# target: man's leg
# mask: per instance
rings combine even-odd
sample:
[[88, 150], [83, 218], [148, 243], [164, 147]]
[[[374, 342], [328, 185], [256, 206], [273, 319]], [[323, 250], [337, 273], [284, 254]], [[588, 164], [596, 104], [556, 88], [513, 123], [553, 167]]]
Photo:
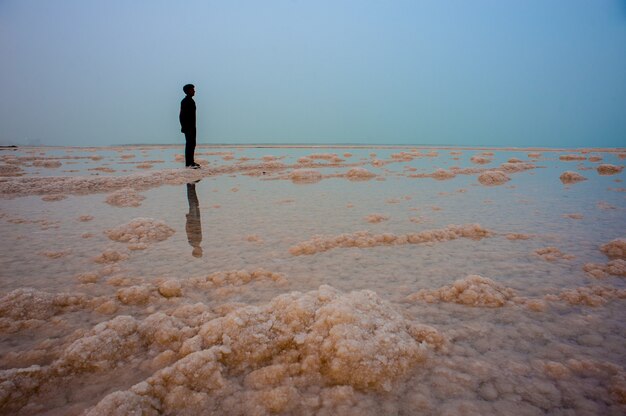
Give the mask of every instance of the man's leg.
[[194, 158], [194, 154], [196, 145], [196, 131], [194, 128], [193, 130], [185, 133], [186, 144], [185, 149], [185, 162], [186, 166], [191, 166], [195, 164]]

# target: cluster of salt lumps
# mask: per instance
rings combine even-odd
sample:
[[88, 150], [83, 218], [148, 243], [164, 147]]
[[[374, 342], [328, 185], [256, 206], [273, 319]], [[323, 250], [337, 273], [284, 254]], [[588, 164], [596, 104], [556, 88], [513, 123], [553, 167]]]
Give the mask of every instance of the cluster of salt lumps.
[[613, 299], [626, 299], [626, 290], [622, 289], [617, 289], [612, 287], [598, 286], [590, 286], [588, 287], [580, 287], [572, 289], [566, 289], [557, 294], [546, 295], [545, 299], [549, 301], [555, 301], [560, 300], [565, 301], [573, 305], [600, 306]]
[[453, 178], [456, 176], [455, 173], [451, 172], [451, 171], [439, 168], [438, 167], [431, 175], [432, 178], [439, 180], [444, 180]]
[[381, 214], [370, 214], [364, 218], [365, 221], [371, 223], [379, 223], [385, 221], [389, 219], [389, 216]]
[[610, 258], [615, 258], [622, 259], [626, 260], [626, 239], [622, 238], [618, 238], [611, 241], [601, 246], [600, 250], [604, 253]]
[[309, 159], [316, 160], [314, 159], [323, 160], [327, 160], [331, 162], [338, 163], [344, 161], [337, 154], [331, 153], [318, 153], [314, 154], [311, 154], [307, 156], [305, 156]]
[[0, 165], [0, 176], [6, 176], [4, 177], [13, 176], [21, 176], [23, 171], [19, 166], [8, 164], [4, 164], [6, 165]]
[[63, 164], [57, 160], [37, 160], [33, 162], [33, 166], [37, 167], [52, 168], [57, 168], [59, 167]]
[[592, 276], [596, 278], [602, 278], [608, 275], [618, 276], [622, 277], [626, 277], [626, 260], [620, 259], [616, 259], [610, 261], [605, 265], [594, 263], [588, 263], [583, 266], [583, 270]]
[[93, 261], [100, 264], [115, 263], [125, 260], [129, 258], [128, 254], [122, 253], [112, 249], [107, 249], [102, 253], [94, 258]]
[[506, 173], [499, 171], [492, 170], [490, 171], [485, 171], [479, 175], [478, 180], [481, 184], [488, 186], [499, 185], [503, 184], [509, 181], [510, 177]]
[[547, 261], [555, 261], [559, 259], [565, 259], [567, 260], [575, 258], [573, 257], [575, 256], [562, 253], [558, 248], [552, 246], [546, 247], [534, 250], [534, 253], [538, 256]]
[[322, 174], [318, 170], [312, 169], [295, 169], [289, 174], [289, 178], [294, 182], [298, 182], [311, 183], [320, 181], [322, 178]]
[[0, 332], [14, 332], [23, 328], [41, 325], [50, 318], [63, 311], [79, 309], [85, 306], [88, 302], [87, 296], [80, 294], [74, 294], [68, 293], [52, 294], [29, 288], [22, 288], [11, 291], [0, 299]]
[[165, 240], [175, 233], [175, 230], [162, 221], [149, 218], [136, 218], [128, 223], [105, 231], [105, 234], [112, 240], [120, 242], [133, 243], [143, 243], [156, 242]]
[[251, 271], [245, 270], [236, 270], [215, 272], [205, 277], [194, 277], [189, 279], [190, 284], [196, 287], [208, 289], [209, 288], [219, 287], [227, 285], [238, 286], [254, 281], [264, 280], [268, 280], [276, 282], [285, 282], [285, 278], [283, 274], [269, 271], [261, 268]]
[[508, 288], [488, 278], [477, 275], [470, 275], [465, 278], [457, 280], [452, 284], [433, 290], [423, 289], [406, 297], [411, 301], [422, 300], [430, 303], [439, 302], [443, 302], [456, 303], [470, 306], [485, 307], [500, 307], [504, 305], [516, 295], [513, 289]]
[[601, 175], [611, 175], [621, 173], [623, 169], [623, 166], [618, 166], [610, 164], [602, 164], [597, 167], [597, 172]]
[[586, 160], [586, 156], [582, 155], [573, 154], [569, 154], [567, 155], [563, 155], [559, 156], [559, 159], [563, 161], [579, 161]]
[[492, 162], [492, 159], [487, 158], [476, 155], [477, 156], [473, 156], [469, 159], [474, 163], [479, 164], [487, 164]]
[[354, 167], [349, 170], [346, 174], [346, 178], [350, 180], [366, 180], [372, 178], [376, 176], [377, 175], [373, 173], [364, 168], [360, 167]]
[[356, 247], [361, 248], [367, 248], [384, 245], [423, 244], [454, 240], [461, 237], [475, 239], [479, 239], [489, 237], [492, 233], [478, 224], [466, 224], [461, 226], [451, 225], [443, 229], [427, 230], [417, 233], [411, 233], [404, 235], [396, 235], [391, 233], [379, 234], [372, 234], [366, 231], [361, 231], [350, 234], [341, 234], [337, 236], [326, 237], [320, 236], [314, 236], [311, 240], [303, 242], [291, 247], [288, 251], [293, 255], [308, 255], [327, 251], [332, 249], [341, 247], [346, 248]]
[[583, 181], [588, 179], [576, 172], [570, 171], [565, 171], [565, 172], [561, 174], [559, 178], [563, 184], [577, 183], [578, 182]]
[[333, 400], [319, 401], [331, 391], [344, 390], [343, 395], [353, 396], [353, 389], [369, 391], [389, 391], [421, 362], [428, 358], [429, 351], [443, 346], [444, 338], [433, 328], [420, 325], [406, 319], [371, 291], [361, 291], [344, 294], [328, 286], [321, 286], [319, 290], [302, 294], [295, 292], [279, 296], [266, 305], [243, 307], [202, 325], [196, 335], [184, 341], [179, 353], [183, 358], [126, 391], [111, 393], [86, 414], [91, 416], [117, 413], [122, 405], [127, 414], [148, 414], [155, 412], [162, 414], [286, 414], [304, 414], [309, 410], [332, 405]]
[[119, 207], [136, 207], [140, 206], [145, 197], [139, 194], [135, 189], [131, 188], [124, 188], [114, 192], [107, 196], [106, 201], [108, 204]]
[[611, 261], [604, 265], [593, 263], [588, 263], [583, 266], [583, 270], [592, 276], [597, 278], [601, 278], [610, 275], [626, 277], [626, 239], [620, 238], [613, 240], [608, 243], [602, 245], [600, 249]]

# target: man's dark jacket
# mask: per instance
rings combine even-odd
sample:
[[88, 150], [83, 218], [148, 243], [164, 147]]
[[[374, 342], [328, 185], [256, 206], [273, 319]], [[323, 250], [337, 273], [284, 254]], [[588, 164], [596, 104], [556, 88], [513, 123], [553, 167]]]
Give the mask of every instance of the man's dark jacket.
[[180, 122], [181, 126], [181, 132], [186, 133], [195, 130], [196, 126], [196, 107], [195, 102], [192, 97], [186, 96], [181, 102], [181, 107], [179, 117]]

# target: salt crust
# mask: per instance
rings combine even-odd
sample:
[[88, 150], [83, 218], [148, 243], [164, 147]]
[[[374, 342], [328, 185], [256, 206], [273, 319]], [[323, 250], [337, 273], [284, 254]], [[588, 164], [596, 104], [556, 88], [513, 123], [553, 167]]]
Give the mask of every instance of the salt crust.
[[492, 159], [486, 158], [479, 156], [474, 156], [470, 158], [471, 162], [478, 164], [487, 164], [492, 162]]
[[135, 189], [131, 188], [124, 188], [114, 192], [107, 196], [106, 201], [109, 205], [120, 207], [136, 207], [140, 206], [145, 197], [139, 194]]
[[587, 180], [588, 179], [576, 172], [570, 171], [566, 171], [561, 174], [559, 178], [563, 184], [577, 183], [578, 182]]
[[559, 159], [563, 161], [577, 161], [586, 160], [586, 156], [582, 155], [572, 154], [566, 154], [568, 155], [563, 155], [559, 156]]
[[389, 216], [388, 216], [381, 214], [370, 214], [364, 218], [365, 221], [371, 223], [378, 223], [389, 220]]
[[600, 249], [602, 252], [610, 258], [616, 258], [626, 260], [626, 239], [622, 238], [618, 238], [611, 241], [601, 246]]
[[[416, 366], [427, 359], [430, 351], [444, 347], [444, 339], [435, 329], [407, 320], [371, 291], [361, 291], [344, 294], [328, 286], [321, 286], [319, 290], [306, 293], [294, 292], [276, 297], [266, 305], [242, 307], [202, 325], [196, 335], [185, 340], [177, 355], [184, 357], [127, 390], [110, 394], [88, 412], [88, 416], [119, 414], [119, 405], [125, 414], [258, 414], [283, 413], [302, 414], [317, 410], [325, 414], [333, 414], [341, 408], [332, 408], [342, 401], [338, 395], [352, 397], [358, 390], [389, 391]], [[171, 336], [182, 332], [176, 325], [170, 328]], [[173, 317], [162, 317], [163, 322], [173, 322]]]
[[[64, 388], [60, 380], [80, 377], [89, 373], [106, 372], [130, 362], [150, 351], [155, 374], [125, 391], [118, 391], [107, 396], [85, 414], [92, 415], [129, 414], [262, 414], [291, 412], [296, 415], [320, 410], [325, 414], [336, 414], [344, 400], [337, 395], [356, 398], [360, 391], [389, 392], [421, 363], [446, 346], [445, 338], [435, 329], [406, 319], [373, 292], [367, 290], [343, 293], [329, 286], [321, 286], [318, 290], [305, 293], [294, 292], [278, 296], [265, 305], [236, 307], [219, 318], [202, 304], [181, 305], [167, 313], [157, 312], [142, 320], [122, 315], [96, 325], [93, 329], [82, 333], [62, 350], [51, 364], [0, 371], [0, 406], [7, 411], [17, 411], [39, 392]], [[58, 295], [49, 295], [45, 298], [39, 293], [36, 298], [22, 303], [27, 307], [17, 308], [18, 302], [8, 302], [9, 308], [2, 309], [7, 297], [0, 300], [0, 311], [20, 320], [26, 312], [28, 318], [45, 319], [57, 311], [50, 306], [63, 299]], [[22, 290], [10, 294], [14, 299], [27, 293]], [[59, 308], [69, 303], [66, 299]]]
[[612, 175], [617, 174], [622, 172], [623, 168], [623, 166], [618, 166], [610, 164], [601, 164], [596, 168], [598, 173], [601, 175]]
[[470, 306], [481, 307], [499, 307], [503, 306], [515, 296], [515, 292], [511, 289], [507, 288], [488, 278], [477, 275], [470, 275], [465, 278], [457, 280], [451, 284], [435, 290], [431, 290], [423, 289], [408, 296], [407, 300], [411, 301], [422, 300], [429, 303], [442, 302], [456, 303]]
[[170, 227], [162, 221], [149, 218], [140, 218], [134, 219], [128, 223], [105, 231], [105, 233], [111, 240], [120, 242], [131, 243], [145, 243], [156, 242], [165, 240], [175, 233], [174, 229]]
[[370, 179], [376, 176], [377, 175], [373, 173], [364, 168], [360, 167], [354, 167], [349, 170], [346, 174], [346, 178], [350, 180], [365, 180]]
[[547, 261], [555, 261], [561, 259], [569, 260], [575, 258], [575, 256], [562, 253], [558, 248], [550, 246], [550, 247], [541, 248], [534, 251], [534, 254]]
[[312, 169], [295, 169], [289, 174], [289, 178], [294, 182], [314, 183], [319, 181], [322, 179], [322, 175], [319, 171]]
[[485, 171], [479, 175], [478, 180], [481, 184], [488, 186], [499, 185], [503, 184], [509, 181], [510, 177], [506, 173], [492, 170], [493, 171]]
[[598, 278], [603, 278], [609, 275], [619, 276], [622, 277], [626, 277], [626, 260], [620, 259], [610, 261], [605, 265], [594, 263], [588, 263], [583, 266], [583, 270], [587, 273], [593, 277]]
[[45, 201], [50, 202], [59, 201], [67, 198], [67, 196], [63, 194], [49, 194], [51, 195], [46, 195], [42, 197], [42, 200]]
[[26, 328], [35, 327], [43, 324], [52, 317], [62, 312], [79, 309], [85, 307], [88, 302], [88, 298], [83, 294], [67, 293], [51, 294], [30, 288], [22, 288], [11, 291], [0, 299], [0, 332], [11, 333]]
[[21, 176], [23, 171], [19, 166], [7, 164], [2, 164], [4, 165], [0, 165], [0, 177], [6, 177]]
[[94, 258], [93, 260], [95, 263], [104, 264], [116, 263], [120, 261], [127, 260], [130, 256], [127, 254], [118, 252], [117, 250], [107, 249], [102, 253]]
[[558, 300], [565, 301], [572, 305], [599, 306], [604, 304], [613, 299], [626, 299], [626, 290], [622, 289], [617, 289], [612, 287], [602, 286], [589, 286], [585, 287], [580, 287], [572, 289], [566, 289], [555, 295], [552, 294], [544, 296], [547, 301], [554, 301]]
[[37, 167], [52, 168], [56, 168], [61, 167], [62, 163], [56, 160], [37, 160], [32, 163], [33, 166]]
[[423, 244], [454, 240], [461, 237], [475, 239], [479, 239], [491, 236], [491, 232], [485, 229], [478, 224], [466, 224], [461, 226], [453, 225], [440, 229], [428, 230], [417, 233], [411, 233], [403, 235], [396, 235], [391, 233], [379, 234], [372, 234], [367, 231], [361, 231], [350, 234], [341, 234], [337, 236], [315, 236], [310, 240], [303, 242], [291, 247], [288, 251], [293, 255], [309, 255], [341, 247], [346, 248], [352, 247], [363, 248], [367, 248], [384, 245]]

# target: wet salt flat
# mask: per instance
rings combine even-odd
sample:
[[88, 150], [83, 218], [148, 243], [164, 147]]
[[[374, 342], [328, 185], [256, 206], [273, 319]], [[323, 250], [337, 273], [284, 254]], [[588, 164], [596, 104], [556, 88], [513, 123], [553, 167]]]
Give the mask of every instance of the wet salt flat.
[[527, 149], [392, 147], [243, 147], [199, 146], [196, 158], [202, 170], [184, 170], [181, 146], [132, 146], [111, 148], [26, 148], [0, 150], [0, 410], [1, 414], [90, 415], [129, 414], [302, 415], [623, 415], [626, 411], [626, 186], [626, 149]]

